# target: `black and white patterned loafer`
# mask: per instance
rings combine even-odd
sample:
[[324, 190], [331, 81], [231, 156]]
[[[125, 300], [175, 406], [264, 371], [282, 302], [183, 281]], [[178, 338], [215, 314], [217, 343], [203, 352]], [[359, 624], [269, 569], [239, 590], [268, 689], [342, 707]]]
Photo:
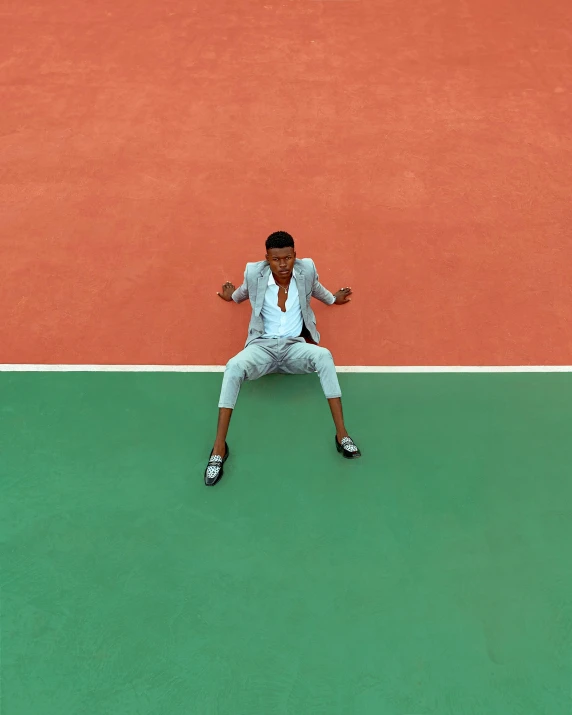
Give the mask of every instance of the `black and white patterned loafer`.
[[213, 486], [223, 477], [223, 466], [229, 455], [229, 448], [225, 441], [225, 446], [226, 450], [224, 458], [217, 455], [213, 456], [212, 451], [204, 475], [204, 480], [206, 486]]
[[335, 439], [337, 451], [343, 454], [343, 457], [349, 459], [353, 459], [361, 457], [361, 452], [350, 437], [345, 437], [339, 442], [336, 434]]

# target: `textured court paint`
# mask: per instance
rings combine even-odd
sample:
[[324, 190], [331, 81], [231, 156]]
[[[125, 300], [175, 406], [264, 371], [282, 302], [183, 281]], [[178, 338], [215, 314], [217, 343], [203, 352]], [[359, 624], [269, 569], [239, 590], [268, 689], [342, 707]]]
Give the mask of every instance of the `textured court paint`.
[[249, 306], [226, 306], [214, 295], [224, 280], [240, 281], [245, 261], [260, 259], [263, 238], [272, 230], [285, 227], [297, 237], [301, 256], [314, 256], [324, 283], [333, 290], [350, 283], [356, 291], [351, 308], [317, 306], [319, 328], [340, 364], [570, 364], [572, 360], [572, 243], [570, 239], [572, 180], [572, 64], [570, 55], [572, 4], [567, 0], [478, 0], [361, 0], [357, 2], [298, 0], [237, 3], [226, 0], [113, 1], [47, 0], [4, 5], [0, 27], [2, 101], [0, 151], [2, 207], [0, 218], [0, 362], [222, 364], [244, 344]]
[[481, 715], [553, 715], [570, 711], [572, 604], [571, 542], [572, 378], [568, 375], [341, 375], [348, 422], [365, 455], [359, 462], [347, 463], [335, 453], [328, 411], [316, 377], [269, 377], [244, 387], [229, 437], [232, 453], [223, 482], [213, 490], [202, 486], [202, 473], [212, 438], [221, 375], [2, 374], [0, 535], [2, 546], [2, 661], [3, 704], [6, 715], [158, 715], [269, 715]]

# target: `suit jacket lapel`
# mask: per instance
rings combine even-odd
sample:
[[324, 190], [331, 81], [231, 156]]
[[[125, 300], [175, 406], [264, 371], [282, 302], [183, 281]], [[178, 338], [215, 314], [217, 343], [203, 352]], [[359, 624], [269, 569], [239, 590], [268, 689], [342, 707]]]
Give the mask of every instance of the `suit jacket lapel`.
[[305, 288], [304, 274], [302, 268], [298, 266], [295, 266], [293, 271], [296, 282], [299, 295], [299, 300], [302, 314], [305, 319], [307, 312], [307, 304]]
[[266, 293], [266, 289], [268, 285], [268, 280], [270, 271], [270, 267], [267, 263], [263, 268], [258, 278], [257, 285], [255, 312], [256, 316], [260, 315]]

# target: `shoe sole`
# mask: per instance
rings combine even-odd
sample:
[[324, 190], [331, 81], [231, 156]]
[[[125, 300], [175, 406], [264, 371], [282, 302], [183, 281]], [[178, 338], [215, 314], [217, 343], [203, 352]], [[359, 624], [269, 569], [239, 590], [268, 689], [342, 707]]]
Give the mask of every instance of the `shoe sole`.
[[349, 455], [345, 453], [343, 455], [344, 458], [351, 460], [357, 459], [361, 457], [362, 456], [361, 453], [357, 454], [356, 453]]

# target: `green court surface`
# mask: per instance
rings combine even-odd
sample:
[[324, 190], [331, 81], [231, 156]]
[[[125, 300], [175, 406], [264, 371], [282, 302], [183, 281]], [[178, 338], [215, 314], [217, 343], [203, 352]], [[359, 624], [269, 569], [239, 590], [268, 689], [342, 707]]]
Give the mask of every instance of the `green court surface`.
[[571, 711], [572, 641], [572, 437], [572, 374], [341, 375], [347, 424], [365, 456], [355, 463], [345, 461], [335, 452], [330, 415], [316, 376], [272, 376], [244, 386], [229, 433], [230, 457], [222, 483], [208, 490], [202, 480], [214, 433], [221, 374], [0, 373], [2, 715], [563, 715]]

